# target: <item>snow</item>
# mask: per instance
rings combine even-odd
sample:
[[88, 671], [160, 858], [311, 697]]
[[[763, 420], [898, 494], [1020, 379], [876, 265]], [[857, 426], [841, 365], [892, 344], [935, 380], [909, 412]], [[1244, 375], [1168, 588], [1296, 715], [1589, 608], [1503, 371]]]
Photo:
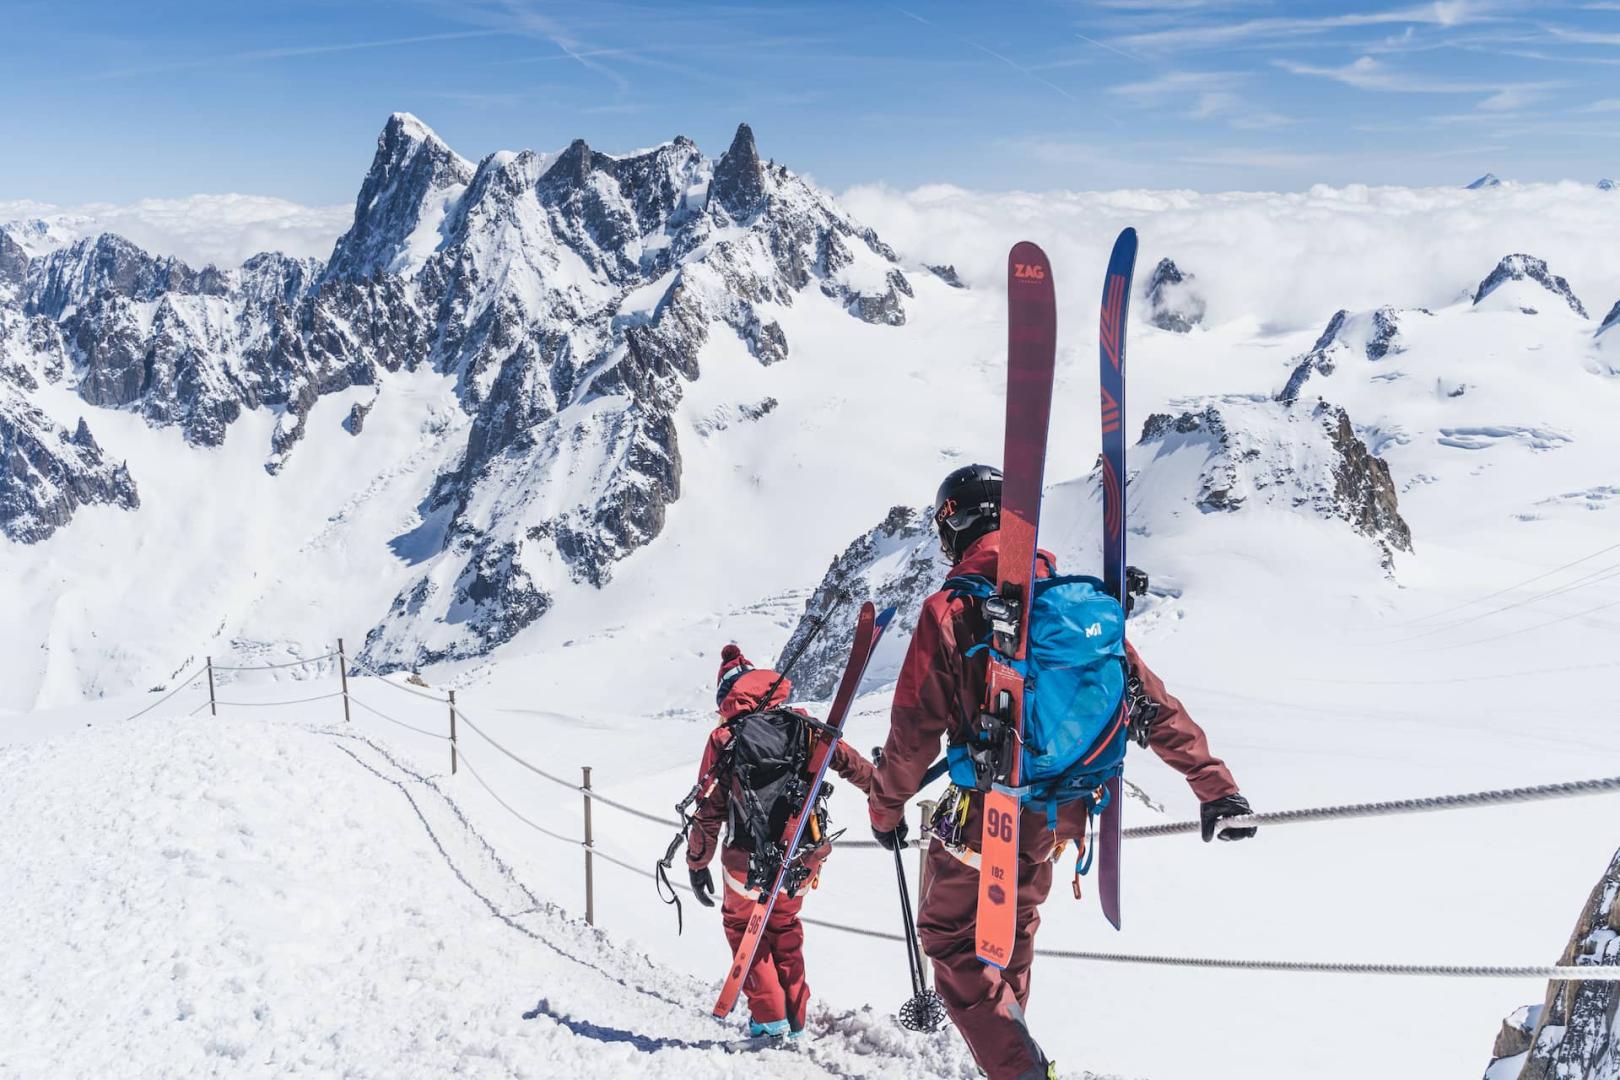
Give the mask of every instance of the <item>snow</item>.
[[[1517, 786], [1614, 772], [1612, 609], [1613, 553], [1561, 569], [1614, 543], [1620, 394], [1610, 342], [1543, 288], [1539, 317], [1468, 295], [1504, 254], [1531, 252], [1602, 312], [1620, 295], [1619, 227], [1602, 195], [1574, 185], [1516, 185], [1482, 192], [1320, 188], [1300, 195], [851, 193], [854, 210], [909, 259], [956, 263], [970, 290], [918, 274], [905, 328], [859, 324], [814, 290], [760, 312], [782, 323], [791, 355], [764, 368], [730, 332], [712, 332], [679, 410], [682, 489], [657, 540], [623, 560], [605, 589], [561, 588], [551, 611], [493, 656], [428, 671], [500, 743], [569, 778], [586, 764], [605, 793], [662, 814], [689, 788], [709, 721], [718, 649], [732, 639], [763, 664], [786, 638], [829, 560], [897, 504], [922, 505], [953, 464], [999, 458], [1004, 313], [999, 268], [1009, 239], [1036, 234], [1052, 252], [1061, 297], [1059, 399], [1043, 538], [1079, 569], [1095, 543], [1094, 321], [1104, 246], [1120, 223], [1142, 228], [1145, 267], [1170, 254], [1210, 299], [1205, 332], [1179, 336], [1133, 322], [1128, 424], [1230, 396], [1270, 460], [1289, 460], [1264, 407], [1339, 308], [1350, 312], [1329, 372], [1305, 381], [1301, 408], [1325, 396], [1389, 462], [1415, 546], [1385, 570], [1368, 540], [1281, 497], [1222, 514], [1195, 508], [1199, 460], [1184, 450], [1132, 454], [1133, 557], [1164, 590], [1131, 626], [1144, 654], [1205, 727], [1258, 808], [1283, 808]], [[43, 548], [0, 548], [0, 575], [16, 592], [0, 634], [0, 769], [0, 850], [17, 853], [12, 924], [0, 929], [0, 1050], [88, 1071], [117, 1053], [149, 1072], [533, 1073], [736, 1075], [756, 1062], [688, 1045], [720, 1037], [702, 1014], [725, 957], [716, 918], [689, 905], [683, 937], [644, 879], [598, 865], [598, 916], [606, 941], [547, 911], [517, 919], [575, 960], [495, 919], [448, 870], [400, 793], [337, 749], [402, 778], [376, 751], [324, 733], [337, 703], [182, 721], [200, 691], [131, 725], [112, 724], [202, 655], [283, 658], [357, 640], [419, 568], [417, 507], [466, 424], [449, 377], [423, 372], [322, 399], [281, 476], [261, 469], [274, 416], [250, 413], [218, 450], [198, 450], [126, 413], [93, 411], [95, 436], [141, 483], [139, 513], [88, 507]], [[1221, 956], [1489, 963], [1552, 962], [1614, 842], [1612, 800], [1591, 800], [1263, 831], [1253, 843], [1206, 846], [1186, 838], [1134, 842], [1126, 851], [1123, 934], [1060, 886], [1045, 909], [1040, 946]], [[1371, 1051], [1396, 1076], [1478, 1075], [1501, 1017], [1540, 992], [1535, 982], [1342, 979], [1039, 962], [1030, 1022], [1071, 1079], [1083, 1069], [1160, 1079], [1365, 1077]], [[885, 1018], [908, 993], [899, 947], [812, 926], [808, 942], [821, 1048], [771, 1057], [771, 1074], [971, 1076], [959, 1049], [917, 1050]], [[507, 878], [466, 834], [450, 859], [509, 916], [537, 899], [580, 911], [579, 848], [534, 834], [463, 773], [447, 778], [441, 744], [358, 713], [352, 727], [433, 778], [514, 876]], [[880, 855], [838, 852], [806, 913], [857, 928], [894, 929], [892, 880]], [[500, 472], [472, 516], [534, 516], [589, 482], [607, 436], [585, 425], [586, 436], [538, 482]], [[578, 793], [544, 783], [465, 732], [467, 760], [520, 813], [573, 835], [581, 826]], [[599, 808], [594, 823], [602, 851], [648, 867], [670, 830]], [[221, 682], [234, 699], [295, 698], [334, 689], [331, 668]], [[1147, 755], [1133, 755], [1130, 775], [1177, 821], [1197, 814], [1186, 784]], [[443, 730], [444, 708], [356, 679], [356, 697], [428, 730]], [[886, 731], [887, 688], [872, 685], [851, 718], [854, 745], [871, 747]], [[1370, 361], [1371, 311], [1394, 309], [1400, 349]], [[581, 272], [538, 265], [512, 254], [512, 272], [551, 290]], [[58, 386], [38, 401], [69, 428], [86, 406]], [[357, 440], [339, 426], [352, 402], [377, 401]], [[841, 789], [831, 809], [859, 837], [860, 802]], [[780, 405], [757, 420], [710, 421], [771, 397]], [[452, 835], [455, 815], [434, 803], [436, 832]], [[1489, 595], [1544, 572], [1549, 578], [1491, 602]], [[427, 806], [429, 785], [402, 780]]]
[[705, 982], [661, 967], [559, 911], [498, 857], [436, 776], [353, 730], [282, 722], [218, 721], [203, 716], [98, 725], [72, 735], [0, 747], [0, 762], [11, 777], [0, 797], [0, 840], [8, 854], [8, 916], [0, 927], [0, 1071], [10, 1075], [96, 1076], [118, 1061], [120, 1076], [161, 1076], [544, 1077], [649, 1073], [674, 1079], [734, 1077], [763, 1066], [775, 1077], [973, 1075], [963, 1053], [941, 1038], [904, 1038], [873, 1014], [818, 1009], [805, 1043], [780, 1050], [758, 1048], [707, 1016], [712, 994]]

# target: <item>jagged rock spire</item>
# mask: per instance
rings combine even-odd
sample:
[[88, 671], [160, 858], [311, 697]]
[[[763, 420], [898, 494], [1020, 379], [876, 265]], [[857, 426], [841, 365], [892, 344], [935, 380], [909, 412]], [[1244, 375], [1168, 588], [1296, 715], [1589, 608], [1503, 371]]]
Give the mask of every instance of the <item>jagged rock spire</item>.
[[716, 202], [735, 217], [743, 217], [753, 212], [764, 197], [763, 169], [753, 134], [747, 123], [740, 123], [730, 147], [716, 164], [709, 196], [711, 203]]
[[455, 153], [431, 129], [409, 113], [391, 114], [378, 138], [375, 156], [357, 197], [353, 225], [337, 242], [328, 264], [327, 278], [358, 280], [374, 277], [378, 272], [399, 269], [397, 263], [426, 206], [448, 188], [469, 183], [475, 167]]

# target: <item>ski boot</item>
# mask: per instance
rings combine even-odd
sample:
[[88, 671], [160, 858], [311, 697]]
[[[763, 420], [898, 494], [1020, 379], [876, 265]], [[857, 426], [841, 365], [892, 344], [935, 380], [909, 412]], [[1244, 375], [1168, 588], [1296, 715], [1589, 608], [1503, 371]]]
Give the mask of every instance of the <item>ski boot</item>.
[[788, 1019], [777, 1020], [777, 1021], [766, 1022], [750, 1021], [749, 1032], [751, 1038], [766, 1038], [777, 1039], [786, 1038], [793, 1034]]

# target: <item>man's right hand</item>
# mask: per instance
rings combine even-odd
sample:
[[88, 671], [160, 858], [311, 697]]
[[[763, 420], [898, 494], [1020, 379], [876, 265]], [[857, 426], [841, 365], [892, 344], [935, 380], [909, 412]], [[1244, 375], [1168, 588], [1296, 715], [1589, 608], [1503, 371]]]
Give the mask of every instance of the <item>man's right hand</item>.
[[892, 830], [880, 830], [874, 827], [872, 831], [875, 839], [885, 850], [894, 851], [903, 847], [908, 836], [908, 825], [903, 818]]
[[714, 884], [712, 873], [708, 867], [689, 869], [689, 876], [693, 892], [698, 902], [704, 907], [713, 907], [715, 903], [713, 898]]

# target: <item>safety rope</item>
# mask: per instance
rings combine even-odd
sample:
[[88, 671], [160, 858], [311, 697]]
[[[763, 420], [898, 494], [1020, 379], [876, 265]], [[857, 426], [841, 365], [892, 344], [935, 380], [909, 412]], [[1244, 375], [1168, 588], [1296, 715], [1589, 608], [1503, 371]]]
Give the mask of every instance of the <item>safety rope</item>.
[[347, 658], [351, 663], [369, 673], [388, 687], [429, 700], [444, 704], [448, 703], [448, 698], [419, 690], [406, 685], [389, 680], [386, 675], [367, 663], [353, 656]]
[[259, 702], [248, 702], [216, 700], [217, 705], [254, 708], [286, 706], [296, 705], [328, 700], [344, 696], [341, 691], [305, 698], [279, 701]]
[[[1299, 973], [1474, 978], [1507, 978], [1620, 982], [1620, 965], [1467, 965], [1273, 960], [1121, 953], [1060, 949], [1036, 949], [1035, 955], [1058, 959], [1142, 965]], [[1441, 796], [1250, 814], [1221, 820], [1226, 827], [1265, 826], [1363, 818], [1529, 802], [1620, 792], [1620, 776]], [[650, 813], [608, 797], [539, 768], [502, 745], [457, 706], [456, 712], [469, 728], [510, 759], [539, 776], [620, 811], [657, 824], [680, 827], [681, 822]], [[584, 847], [608, 863], [655, 881], [654, 873], [533, 821], [504, 800], [479, 774], [463, 750], [458, 752], [459, 762], [499, 805], [533, 830], [570, 845]], [[802, 916], [802, 922], [837, 932], [904, 943], [904, 935]], [[1199, 832], [1199, 821], [1127, 828], [1125, 838], [1145, 838]], [[341, 691], [307, 698], [274, 702], [214, 702], [231, 707], [268, 707], [304, 704], [346, 696]], [[202, 666], [158, 701], [127, 718], [133, 720], [159, 707], [202, 677], [208, 668]], [[441, 739], [447, 737], [399, 721], [349, 694], [349, 700], [374, 715], [411, 731]], [[442, 704], [449, 701], [387, 680], [368, 665], [355, 660], [357, 665], [377, 675], [385, 684]], [[215, 670], [259, 670], [318, 662], [338, 654], [330, 653], [320, 657], [257, 668], [216, 666]], [[881, 847], [874, 841], [847, 841], [840, 846], [867, 848]], [[921, 837], [906, 846], [921, 846]]]
[[[1056, 959], [1229, 970], [1250, 970], [1295, 973], [1492, 978], [1556, 979], [1566, 981], [1620, 981], [1620, 966], [1581, 965], [1462, 965], [1262, 960], [1102, 952], [1059, 949], [1036, 949], [1034, 955]], [[903, 934], [845, 924], [801, 915], [800, 922], [840, 933], [888, 941], [906, 942]], [[645, 878], [656, 878], [652, 872], [597, 851], [596, 856]], [[674, 886], [690, 893], [690, 887], [674, 882]]]
[[458, 706], [455, 711], [468, 727], [501, 753], [531, 772], [551, 782], [571, 789], [591, 799], [630, 815], [656, 824], [678, 827], [683, 823], [675, 819], [658, 816], [601, 794], [546, 771], [529, 762], [497, 741], [481, 728]]
[[[1620, 776], [1577, 781], [1449, 795], [1258, 813], [1221, 819], [1222, 827], [1268, 826], [1375, 817], [1548, 800], [1620, 792]], [[1124, 829], [1125, 838], [1146, 838], [1200, 832], [1201, 822], [1193, 821]]]
[[472, 766], [465, 753], [458, 751], [459, 766], [466, 768], [468, 772], [474, 779], [496, 802], [524, 824], [544, 835], [563, 842], [579, 846], [585, 846], [582, 840], [556, 832], [538, 824], [517, 810], [504, 800], [478, 773]]
[[125, 718], [126, 722], [140, 717], [164, 704], [206, 674], [206, 667], [199, 667], [192, 675], [175, 687], [163, 697], [156, 702]]
[[322, 655], [308, 658], [297, 659], [283, 663], [278, 663], [254, 665], [230, 665], [212, 664], [213, 670], [217, 672], [226, 671], [256, 671], [281, 669], [301, 666], [317, 663], [330, 659], [339, 655], [335, 650]]
[[436, 739], [448, 741], [448, 736], [442, 733], [431, 731], [402, 722], [375, 708], [358, 698], [351, 691], [348, 695], [349, 701], [353, 704], [374, 715], [399, 727]]

